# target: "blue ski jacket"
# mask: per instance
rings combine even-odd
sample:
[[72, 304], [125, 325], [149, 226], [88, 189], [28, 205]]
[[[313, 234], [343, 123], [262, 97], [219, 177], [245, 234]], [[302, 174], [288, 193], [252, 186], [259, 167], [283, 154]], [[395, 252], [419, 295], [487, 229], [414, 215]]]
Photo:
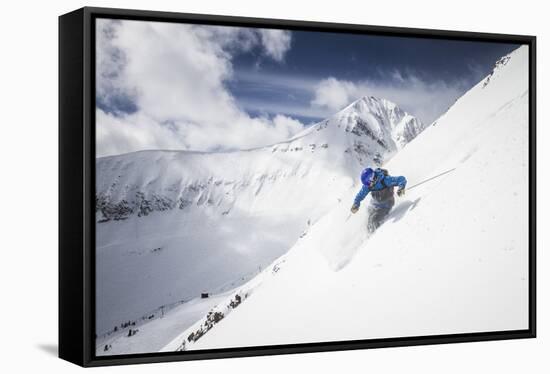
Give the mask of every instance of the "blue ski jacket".
[[360, 204], [371, 191], [379, 191], [384, 189], [388, 187], [394, 187], [405, 188], [407, 181], [405, 177], [401, 176], [395, 177], [386, 175], [379, 169], [375, 170], [375, 175], [376, 181], [375, 185], [371, 188], [365, 185], [363, 185], [361, 189], [357, 194], [353, 203], [357, 206], [361, 205]]

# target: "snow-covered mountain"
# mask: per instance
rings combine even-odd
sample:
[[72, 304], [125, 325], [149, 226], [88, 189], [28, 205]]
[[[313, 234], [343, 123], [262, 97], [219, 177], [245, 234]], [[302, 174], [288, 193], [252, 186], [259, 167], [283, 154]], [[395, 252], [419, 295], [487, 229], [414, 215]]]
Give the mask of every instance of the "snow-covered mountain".
[[[248, 282], [236, 288], [199, 320], [164, 347], [165, 351], [272, 345], [296, 343], [524, 329], [528, 327], [528, 58], [528, 47], [523, 46], [498, 62], [493, 72], [464, 95], [439, 119], [385, 164], [392, 173], [406, 175], [410, 186], [432, 176], [447, 172], [442, 176], [408, 191], [404, 198], [399, 199], [386, 223], [368, 238], [364, 227], [367, 219], [365, 206], [355, 215], [349, 215], [349, 207], [356, 190], [351, 183], [339, 190], [341, 200], [315, 221], [289, 251]], [[350, 130], [360, 129], [361, 142], [369, 138], [369, 130], [382, 142], [376, 150], [386, 149], [389, 153], [400, 144], [387, 128], [377, 129], [369, 123], [363, 132], [356, 121]], [[331, 120], [324, 122], [335, 135], [340, 129], [347, 130], [344, 119], [348, 117], [339, 113], [336, 127]], [[360, 107], [370, 99], [363, 99], [350, 107]], [[321, 201], [324, 191], [311, 191]], [[370, 105], [367, 112], [377, 119]], [[413, 130], [416, 125], [400, 125]]]
[[[97, 314], [97, 331], [102, 347], [118, 332], [144, 316], [157, 315], [168, 306], [197, 297], [201, 292], [216, 293], [224, 292], [246, 282], [283, 254], [321, 217], [339, 203], [343, 193], [356, 186], [356, 177], [364, 165], [381, 165], [424, 129], [421, 122], [389, 101], [372, 97], [363, 97], [333, 116], [308, 128], [288, 141], [259, 148], [232, 152], [145, 151], [100, 158], [96, 160]], [[115, 348], [105, 353], [112, 354]]]
[[[371, 96], [367, 96], [356, 101], [334, 116], [332, 120], [333, 121], [344, 127], [345, 131], [350, 131], [357, 135], [365, 135], [370, 137], [383, 147], [383, 154], [389, 152], [394, 152], [402, 148], [424, 130], [425, 125], [415, 117], [404, 111], [394, 103], [385, 99], [379, 99]], [[371, 149], [372, 144], [365, 144], [360, 140], [356, 140], [354, 144], [362, 143], [366, 148]]]
[[370, 96], [361, 98], [331, 117], [310, 127], [286, 142], [249, 150], [225, 152], [145, 151], [97, 159], [97, 192], [96, 209], [98, 222], [125, 219], [134, 214], [145, 216], [154, 211], [164, 211], [176, 208], [183, 210], [192, 204], [209, 206], [228, 215], [232, 208], [238, 206], [237, 197], [245, 189], [254, 190], [255, 199], [246, 199], [248, 206], [254, 200], [255, 205], [261, 188], [291, 173], [307, 172], [315, 166], [340, 168], [339, 173], [355, 175], [358, 166], [369, 164], [381, 164], [418, 135], [425, 127], [418, 119], [399, 108], [395, 103]]

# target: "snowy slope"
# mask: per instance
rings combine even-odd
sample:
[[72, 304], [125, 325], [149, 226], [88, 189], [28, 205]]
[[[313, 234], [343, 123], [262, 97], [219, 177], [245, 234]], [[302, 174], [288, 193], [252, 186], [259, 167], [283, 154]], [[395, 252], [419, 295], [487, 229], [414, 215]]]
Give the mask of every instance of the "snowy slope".
[[[105, 354], [112, 355], [134, 353], [146, 353], [159, 351], [169, 341], [177, 336], [179, 332], [186, 329], [202, 317], [212, 308], [229, 296], [229, 291], [207, 298], [197, 298], [184, 302], [180, 302], [175, 305], [170, 306], [166, 306], [160, 310], [149, 313], [135, 323], [100, 336], [96, 339], [97, 354], [101, 355]], [[133, 336], [128, 336], [131, 329]]]
[[[342, 193], [357, 185], [354, 176], [363, 165], [383, 162], [423, 129], [423, 124], [387, 100], [364, 97], [330, 118], [311, 127], [286, 142], [250, 150], [211, 153], [174, 151], [144, 151], [96, 159], [96, 191], [97, 331], [101, 345], [110, 340], [114, 327], [128, 321], [136, 321], [165, 305], [179, 301], [189, 301], [203, 292], [218, 294], [243, 284], [288, 250], [308, 228], [337, 204]], [[114, 346], [111, 352], [97, 352], [109, 354], [123, 348]]]
[[[528, 328], [528, 47], [521, 47], [498, 62], [493, 73], [460, 98], [446, 113], [385, 165], [395, 175], [406, 175], [411, 185], [448, 170], [453, 171], [411, 190], [398, 201], [387, 222], [369, 238], [365, 232], [367, 200], [357, 215], [350, 216], [349, 209], [357, 188], [348, 188], [343, 200], [316, 222], [292, 248], [252, 280], [241, 286], [200, 321], [184, 331], [162, 350], [221, 348], [296, 343], [520, 329]], [[237, 294], [241, 302], [235, 304]]]

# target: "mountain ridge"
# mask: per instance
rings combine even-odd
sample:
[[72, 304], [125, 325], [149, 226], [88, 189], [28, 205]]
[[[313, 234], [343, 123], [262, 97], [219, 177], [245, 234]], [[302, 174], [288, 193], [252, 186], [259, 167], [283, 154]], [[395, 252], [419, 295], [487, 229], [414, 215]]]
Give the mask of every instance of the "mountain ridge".
[[302, 130], [295, 135], [285, 140], [274, 143], [248, 148], [206, 151], [198, 150], [164, 149], [147, 149], [134, 151], [120, 154], [97, 157], [96, 160], [102, 159], [113, 158], [143, 152], [173, 152], [195, 154], [221, 154], [243, 152], [248, 152], [258, 150], [267, 149], [276, 146], [290, 143], [306, 136], [313, 131], [324, 122], [331, 118], [335, 117], [339, 114], [355, 106], [362, 101], [368, 100], [380, 102], [387, 106], [391, 107], [391, 110], [397, 109], [397, 111], [402, 113], [401, 117], [405, 117], [411, 121], [415, 121], [421, 124], [419, 127], [423, 128], [418, 132], [421, 132], [426, 126], [422, 125], [421, 121], [411, 114], [403, 110], [395, 103], [387, 99], [375, 97], [369, 95], [365, 95], [349, 104], [341, 110], [321, 121], [315, 123]]
[[[273, 159], [272, 162], [299, 163], [302, 156], [309, 163], [340, 164], [334, 168], [342, 167], [351, 176], [357, 173], [360, 168], [369, 164], [380, 165], [406, 144], [416, 137], [424, 128], [419, 120], [402, 110], [396, 104], [384, 99], [378, 99], [371, 96], [365, 96], [355, 101], [334, 115], [316, 124], [287, 140], [271, 145], [242, 150], [234, 150], [210, 152], [179, 150], [145, 150], [119, 155], [102, 157], [96, 160], [97, 174], [96, 212], [98, 212], [98, 222], [125, 219], [131, 214], [146, 215], [153, 211], [161, 211], [178, 206], [183, 207], [200, 201], [194, 191], [185, 191], [189, 186], [193, 190], [193, 181], [179, 187], [177, 195], [162, 185], [152, 190], [149, 184], [144, 185], [139, 181], [144, 168], [175, 169], [169, 166], [170, 162], [180, 164], [181, 169], [193, 168], [192, 162], [201, 162], [204, 168], [212, 168], [206, 180], [202, 176], [199, 185], [208, 184], [219, 172], [196, 157], [217, 158], [221, 156], [235, 157], [242, 161], [241, 156], [252, 153], [256, 156]], [[150, 162], [147, 157], [163, 160], [163, 165]], [[172, 178], [171, 186], [177, 189], [178, 178]], [[133, 158], [140, 159], [140, 165], [129, 166], [134, 162]], [[298, 156], [290, 157], [281, 154], [294, 152]], [[145, 198], [150, 208], [141, 208]], [[125, 173], [135, 175], [121, 181]], [[172, 177], [158, 174], [155, 178], [159, 179]], [[313, 153], [327, 153], [313, 158]], [[131, 168], [139, 168], [139, 172], [132, 171]], [[328, 147], [337, 147], [334, 151]], [[221, 178], [222, 183], [227, 182]]]

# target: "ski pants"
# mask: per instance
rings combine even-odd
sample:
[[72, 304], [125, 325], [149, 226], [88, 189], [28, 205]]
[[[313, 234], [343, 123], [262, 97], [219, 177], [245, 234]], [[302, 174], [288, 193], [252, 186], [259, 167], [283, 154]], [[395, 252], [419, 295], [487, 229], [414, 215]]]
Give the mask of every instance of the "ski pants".
[[369, 233], [373, 233], [386, 219], [393, 206], [393, 201], [382, 205], [377, 205], [373, 204], [369, 205], [368, 210], [368, 218], [367, 229]]

